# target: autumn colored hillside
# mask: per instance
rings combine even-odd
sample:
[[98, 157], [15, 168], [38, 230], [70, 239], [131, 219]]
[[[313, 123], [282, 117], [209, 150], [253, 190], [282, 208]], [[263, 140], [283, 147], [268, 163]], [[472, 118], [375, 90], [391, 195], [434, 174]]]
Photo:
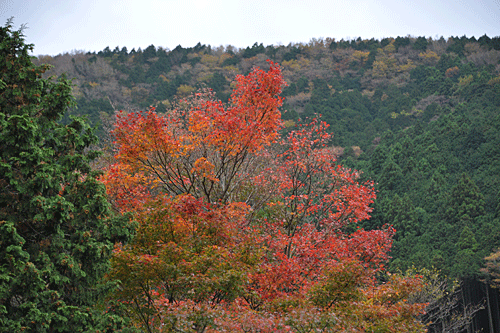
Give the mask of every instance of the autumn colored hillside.
[[[484, 68], [492, 78], [496, 76], [500, 45], [499, 39], [485, 36], [478, 39], [465, 37], [434, 40], [422, 38], [402, 37], [373, 40], [334, 41], [329, 39], [312, 40], [308, 43], [284, 46], [266, 46], [255, 44], [251, 47], [237, 50], [230, 46], [213, 47], [199, 44], [190, 48], [177, 47], [171, 51], [152, 45], [143, 50], [129, 50], [125, 48], [105, 49], [95, 54], [78, 53], [39, 57], [39, 62], [55, 65], [47, 74], [58, 76], [65, 73], [74, 80], [74, 94], [79, 104], [77, 114], [87, 114], [94, 123], [99, 122], [100, 112], [111, 114], [113, 109], [139, 110], [154, 105], [159, 111], [168, 108], [177, 98], [184, 97], [202, 87], [213, 88], [222, 101], [227, 101], [231, 90], [230, 83], [237, 74], [246, 74], [255, 66], [265, 68], [267, 58], [283, 66], [284, 79], [290, 85], [284, 90], [285, 108], [290, 112], [284, 117], [293, 119], [310, 115], [315, 112], [323, 112], [332, 122], [340, 120], [344, 123], [331, 130], [336, 133], [337, 142], [344, 147], [364, 142], [364, 146], [388, 128], [406, 126], [410, 115], [420, 115], [430, 104], [445, 105], [456, 92], [449, 90], [473, 83], [469, 77], [476, 67]], [[352, 139], [361, 128], [367, 133], [361, 138]], [[417, 80], [426, 80], [424, 87], [414, 87]], [[321, 103], [325, 99], [331, 99], [329, 104]], [[399, 116], [406, 121], [394, 120]]]
[[[64, 73], [74, 81], [73, 95], [78, 105], [70, 109], [69, 114], [86, 116], [97, 127], [102, 149], [111, 150], [111, 132], [118, 109], [126, 112], [147, 111], [154, 106], [157, 115], [166, 115], [179, 106], [179, 100], [185, 100], [210, 87], [223, 105], [229, 101], [241, 75], [248, 75], [257, 67], [268, 71], [270, 67], [268, 60], [279, 65], [285, 85], [281, 94], [284, 98], [280, 111], [283, 121], [282, 138], [295, 134], [297, 124], [310, 122], [318, 117], [328, 125], [324, 128], [331, 137], [328, 143], [330, 158], [349, 168], [362, 171], [358, 182], [373, 182], [377, 197], [372, 205], [371, 219], [360, 219], [357, 225], [367, 230], [377, 230], [391, 225], [395, 230], [389, 267], [393, 272], [414, 267], [438, 268], [443, 275], [463, 282], [460, 299], [465, 304], [479, 304], [482, 298], [488, 298], [484, 309], [470, 325], [473, 330], [484, 328], [485, 332], [500, 331], [500, 319], [491, 313], [499, 313], [497, 292], [487, 286], [499, 269], [494, 252], [500, 247], [500, 37], [486, 36], [476, 37], [455, 37], [435, 39], [411, 36], [368, 40], [351, 40], [313, 39], [308, 43], [279, 46], [255, 44], [244, 49], [197, 44], [193, 47], [169, 50], [151, 45], [145, 49], [107, 48], [97, 53], [74, 52], [51, 57], [42, 55], [35, 62], [54, 65], [45, 75], [58, 77]], [[199, 173], [210, 164], [189, 165]], [[357, 228], [349, 224], [343, 231], [354, 234]]]

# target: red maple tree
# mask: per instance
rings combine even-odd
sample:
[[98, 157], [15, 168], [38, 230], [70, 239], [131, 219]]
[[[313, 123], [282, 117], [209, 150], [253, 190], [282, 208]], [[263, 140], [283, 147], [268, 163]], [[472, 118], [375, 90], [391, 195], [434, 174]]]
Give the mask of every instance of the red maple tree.
[[108, 169], [103, 179], [115, 207], [122, 212], [131, 212], [139, 225], [134, 241], [126, 245], [116, 244], [110, 278], [121, 280], [121, 288], [114, 296], [124, 303], [129, 314], [137, 325], [151, 332], [189, 331], [204, 332], [273, 332], [348, 331], [421, 332], [424, 326], [415, 318], [424, 310], [424, 304], [410, 304], [405, 300], [421, 287], [421, 280], [413, 276], [391, 275], [382, 284], [376, 277], [384, 271], [394, 232], [390, 226], [382, 230], [346, 232], [345, 226], [368, 218], [375, 195], [372, 183], [358, 183], [359, 173], [336, 164], [336, 157], [328, 146], [327, 124], [318, 119], [300, 126], [284, 139], [280, 138], [282, 99], [279, 95], [284, 84], [279, 66], [271, 62], [269, 71], [254, 69], [249, 75], [236, 77], [236, 87], [228, 104], [215, 100], [211, 92], [201, 92], [180, 103], [178, 108], [161, 115], [154, 112], [119, 114], [114, 134], [116, 138], [116, 163]]

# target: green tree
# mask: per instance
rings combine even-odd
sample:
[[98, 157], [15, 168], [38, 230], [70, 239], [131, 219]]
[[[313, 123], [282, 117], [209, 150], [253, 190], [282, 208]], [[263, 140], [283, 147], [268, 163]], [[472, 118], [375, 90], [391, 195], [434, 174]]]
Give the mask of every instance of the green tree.
[[391, 205], [387, 212], [387, 217], [389, 221], [393, 224], [397, 231], [395, 236], [396, 240], [401, 239], [407, 237], [414, 237], [418, 232], [418, 226], [416, 209], [413, 203], [406, 193], [402, 198], [396, 194], [395, 195]]
[[380, 174], [383, 168], [384, 164], [387, 159], [388, 154], [386, 148], [382, 145], [378, 145], [375, 149], [370, 159], [370, 171], [376, 176]]
[[424, 51], [427, 49], [428, 43], [429, 43], [425, 37], [421, 36], [416, 39], [414, 44], [413, 45], [413, 49], [418, 50]]
[[108, 269], [110, 255], [115, 241], [128, 239], [130, 229], [124, 219], [111, 219], [104, 187], [97, 179], [98, 174], [90, 169], [89, 163], [98, 155], [87, 148], [97, 140], [92, 130], [82, 118], [74, 118], [67, 126], [60, 123], [67, 108], [73, 104], [70, 81], [63, 77], [56, 82], [41, 77], [48, 66], [35, 66], [29, 53], [34, 47], [30, 44], [25, 44], [22, 30], [12, 30], [12, 19], [4, 27], [0, 27], [0, 135], [0, 332], [85, 332], [92, 331], [109, 332], [119, 330], [125, 321], [110, 308], [105, 311], [94, 306], [114, 283], [100, 284], [101, 279]]
[[466, 226], [462, 230], [456, 246], [460, 249], [457, 253], [455, 265], [454, 265], [453, 269], [455, 276], [458, 276], [462, 278], [474, 277], [478, 275], [480, 269], [481, 259], [477, 252], [478, 248], [478, 244], [472, 231]]
[[446, 217], [452, 222], [466, 222], [485, 214], [484, 207], [485, 204], [484, 197], [479, 189], [472, 179], [465, 173], [463, 173], [458, 182], [452, 189], [451, 193], [450, 193], [448, 209], [446, 211]]
[[421, 200], [423, 205], [429, 213], [436, 214], [442, 207], [447, 205], [445, 203], [446, 199], [446, 194], [444, 193], [446, 188], [446, 179], [442, 172], [445, 171], [444, 168], [435, 169], [430, 179], [424, 186], [423, 192], [424, 194]]
[[393, 156], [389, 154], [387, 159], [383, 165], [381, 174], [380, 174], [378, 179], [380, 190], [385, 191], [395, 191], [397, 192], [404, 183], [402, 171], [398, 164], [394, 161]]

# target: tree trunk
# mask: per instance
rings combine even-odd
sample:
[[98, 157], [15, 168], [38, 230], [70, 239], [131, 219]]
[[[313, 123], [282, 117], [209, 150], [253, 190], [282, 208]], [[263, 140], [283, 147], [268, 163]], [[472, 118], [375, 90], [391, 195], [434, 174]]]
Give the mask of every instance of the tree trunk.
[[489, 332], [492, 333], [494, 332], [493, 321], [491, 309], [490, 299], [489, 292], [489, 284], [485, 282], [486, 290], [487, 305], [489, 324]]
[[[467, 318], [467, 314], [466, 309], [467, 304], [465, 296], [465, 290], [464, 292], [465, 286], [465, 284], [463, 284], [461, 289], [462, 299], [463, 304], [464, 318]], [[467, 333], [471, 333], [471, 324], [470, 324], [468, 325], [467, 326]]]

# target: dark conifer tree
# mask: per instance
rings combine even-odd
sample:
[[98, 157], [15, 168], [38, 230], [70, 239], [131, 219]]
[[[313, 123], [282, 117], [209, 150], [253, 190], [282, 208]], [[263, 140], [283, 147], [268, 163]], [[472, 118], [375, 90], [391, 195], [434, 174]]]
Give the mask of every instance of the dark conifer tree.
[[484, 206], [485, 204], [483, 195], [473, 180], [465, 173], [463, 173], [458, 182], [452, 189], [449, 199], [449, 204], [446, 213], [446, 217], [453, 223], [460, 221], [466, 221], [474, 219], [485, 214]]
[[110, 255], [115, 241], [126, 241], [130, 234], [129, 223], [122, 219], [111, 219], [109, 205], [106, 199], [104, 186], [97, 180], [98, 174], [90, 169], [89, 163], [98, 155], [87, 148], [97, 141], [92, 129], [82, 118], [73, 118], [70, 124], [62, 125], [60, 121], [68, 107], [74, 103], [71, 94], [71, 82], [63, 77], [57, 81], [41, 78], [48, 66], [35, 66], [29, 53], [34, 47], [24, 43], [22, 30], [14, 31], [10, 20], [0, 29], [0, 332], [116, 332], [123, 326], [124, 320], [112, 311], [95, 307], [112, 285], [99, 283], [108, 269]]

